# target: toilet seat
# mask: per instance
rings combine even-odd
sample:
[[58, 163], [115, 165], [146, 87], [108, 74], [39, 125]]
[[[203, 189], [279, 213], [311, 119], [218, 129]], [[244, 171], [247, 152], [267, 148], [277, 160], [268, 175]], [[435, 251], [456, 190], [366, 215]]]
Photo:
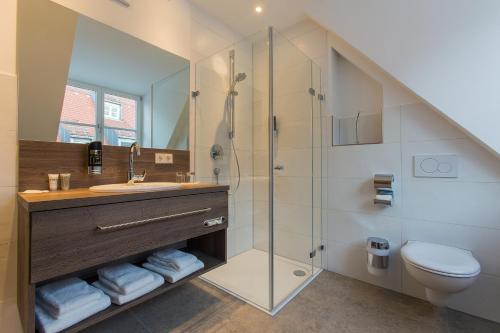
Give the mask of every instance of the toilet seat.
[[409, 264], [421, 269], [435, 274], [452, 277], [472, 277], [478, 275], [480, 271], [480, 263], [473, 257], [471, 252], [466, 250], [442, 245], [415, 241], [409, 241], [401, 250], [402, 258]]

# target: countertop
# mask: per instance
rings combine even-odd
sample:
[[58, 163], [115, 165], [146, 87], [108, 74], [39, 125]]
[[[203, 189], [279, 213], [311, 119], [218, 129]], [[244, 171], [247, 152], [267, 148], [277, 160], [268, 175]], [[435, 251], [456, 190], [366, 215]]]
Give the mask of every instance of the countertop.
[[196, 183], [194, 184], [185, 184], [180, 188], [171, 190], [159, 191], [116, 193], [108, 192], [104, 193], [91, 191], [87, 188], [72, 189], [67, 191], [58, 191], [34, 194], [29, 194], [21, 192], [18, 193], [18, 200], [20, 204], [26, 211], [31, 212], [80, 207], [87, 206], [143, 200], [173, 197], [178, 196], [207, 193], [228, 191], [230, 186], [224, 185], [218, 185], [206, 183]]

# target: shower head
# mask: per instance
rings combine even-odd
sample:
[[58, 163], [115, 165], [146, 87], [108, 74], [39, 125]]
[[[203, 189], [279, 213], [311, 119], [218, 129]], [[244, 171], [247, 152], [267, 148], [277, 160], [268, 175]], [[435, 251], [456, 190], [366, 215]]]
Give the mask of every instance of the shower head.
[[246, 73], [238, 73], [235, 79], [235, 82], [240, 82], [246, 79], [247, 76]]
[[237, 83], [241, 82], [246, 79], [247, 76], [246, 73], [238, 73], [235, 78], [233, 82], [231, 84], [230, 91], [233, 91]]

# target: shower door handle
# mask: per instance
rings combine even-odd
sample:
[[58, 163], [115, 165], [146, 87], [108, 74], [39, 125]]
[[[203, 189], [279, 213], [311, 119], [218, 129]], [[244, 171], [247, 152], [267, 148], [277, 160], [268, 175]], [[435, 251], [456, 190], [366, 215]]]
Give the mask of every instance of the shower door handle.
[[284, 170], [284, 166], [282, 165], [276, 165], [274, 168], [274, 170]]

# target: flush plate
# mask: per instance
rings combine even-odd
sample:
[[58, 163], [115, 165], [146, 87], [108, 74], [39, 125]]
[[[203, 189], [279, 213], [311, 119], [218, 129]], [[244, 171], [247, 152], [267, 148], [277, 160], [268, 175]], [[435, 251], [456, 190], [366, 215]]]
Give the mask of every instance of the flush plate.
[[458, 156], [454, 154], [443, 154], [439, 155], [414, 155], [414, 177], [439, 178], [458, 178]]

